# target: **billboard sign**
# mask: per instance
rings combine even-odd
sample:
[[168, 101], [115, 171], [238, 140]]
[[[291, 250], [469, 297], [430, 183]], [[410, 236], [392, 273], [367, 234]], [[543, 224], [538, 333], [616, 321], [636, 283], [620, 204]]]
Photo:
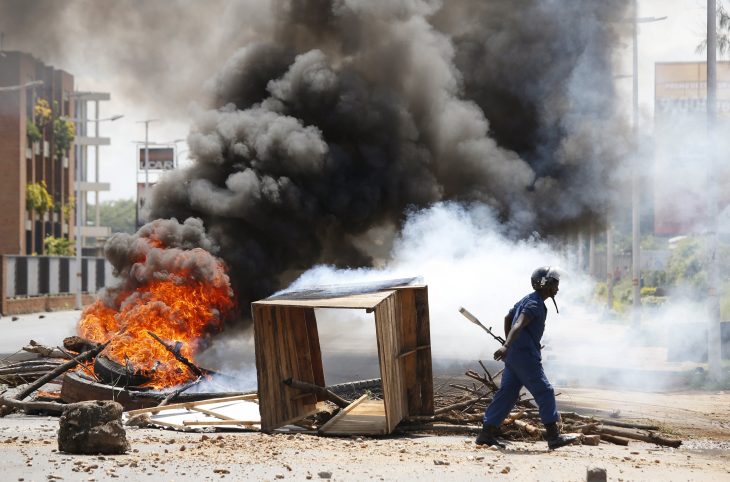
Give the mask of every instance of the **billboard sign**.
[[[148, 156], [149, 161], [147, 170], [173, 170], [175, 167], [175, 163], [174, 148], [168, 147], [157, 147], [153, 148], [148, 148]], [[139, 170], [144, 171], [145, 169], [145, 148], [143, 147], [139, 149]]]

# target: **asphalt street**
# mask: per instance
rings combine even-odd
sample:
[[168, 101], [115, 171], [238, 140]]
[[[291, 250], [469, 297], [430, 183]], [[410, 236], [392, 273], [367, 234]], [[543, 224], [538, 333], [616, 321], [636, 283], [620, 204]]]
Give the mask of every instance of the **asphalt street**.
[[54, 346], [62, 344], [64, 338], [75, 334], [75, 327], [80, 317], [81, 311], [75, 310], [68, 311], [48, 312], [20, 315], [9, 315], [0, 317], [0, 360], [12, 357], [22, 356], [22, 347], [28, 344], [31, 339], [39, 343]]

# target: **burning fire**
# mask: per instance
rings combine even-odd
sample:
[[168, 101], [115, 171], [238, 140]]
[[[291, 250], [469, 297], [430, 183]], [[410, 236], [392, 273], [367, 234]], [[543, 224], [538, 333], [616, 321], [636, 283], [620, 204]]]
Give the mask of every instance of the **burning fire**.
[[[85, 309], [78, 326], [78, 336], [100, 343], [112, 340], [102, 354], [120, 365], [129, 367], [151, 380], [143, 386], [154, 388], [171, 387], [195, 379], [191, 371], [148, 333], [153, 332], [169, 345], [181, 342], [179, 353], [193, 363], [208, 336], [221, 331], [223, 322], [235, 306], [229, 280], [223, 261], [201, 248], [188, 249], [166, 248], [158, 239], [140, 238], [134, 242], [144, 244], [136, 252], [136, 260], [130, 271], [130, 278], [135, 279], [135, 271], [148, 270], [154, 264], [152, 275], [146, 277], [132, 289], [120, 291], [116, 298], [117, 309], [110, 307], [99, 299]], [[147, 261], [151, 258], [171, 260], [164, 263], [164, 268]], [[195, 268], [200, 265], [214, 268], [202, 275]]]

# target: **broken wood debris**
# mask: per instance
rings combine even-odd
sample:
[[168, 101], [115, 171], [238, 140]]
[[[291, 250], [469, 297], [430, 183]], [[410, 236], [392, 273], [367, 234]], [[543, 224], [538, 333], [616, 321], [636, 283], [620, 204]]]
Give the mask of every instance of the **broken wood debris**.
[[33, 353], [49, 358], [69, 358], [63, 351], [55, 347], [51, 347], [43, 345], [39, 343], [34, 340], [30, 340], [29, 344], [23, 347], [22, 350], [29, 353]]
[[347, 407], [351, 403], [324, 387], [313, 384], [295, 380], [290, 377], [290, 378], [281, 381], [286, 385], [305, 393], [314, 395], [323, 400], [328, 400], [336, 404], [338, 407], [343, 408]]
[[[91, 360], [107, 346], [109, 342], [107, 342], [74, 358], [60, 365], [31, 383], [24, 386], [12, 397], [13, 400], [22, 402], [25, 398], [43, 385], [81, 363]], [[0, 402], [0, 416], [4, 416], [11, 412], [14, 408], [18, 408], [17, 404], [11, 406], [8, 402], [8, 400], [3, 398]]]
[[[436, 390], [434, 416], [409, 417], [398, 429], [402, 431], [435, 431], [441, 433], [470, 433], [479, 431], [485, 409], [498, 389], [497, 380], [502, 371], [493, 376], [484, 365], [480, 360], [481, 372], [467, 370], [464, 376], [477, 382], [470, 387], [463, 383], [446, 382]], [[677, 447], [683, 442], [660, 433], [659, 426], [591, 417], [571, 412], [560, 412], [563, 433], [580, 433], [582, 438], [590, 437], [584, 443], [595, 444], [598, 440], [619, 445], [627, 445], [631, 439], [672, 447]], [[544, 431], [537, 408], [531, 398], [521, 395], [515, 408], [505, 420], [501, 427], [502, 437], [507, 440], [531, 441], [543, 439]]]
[[151, 331], [147, 331], [148, 334], [158, 342], [179, 361], [184, 365], [197, 377], [208, 377], [214, 373], [209, 370], [204, 369], [197, 366], [180, 353], [180, 349], [182, 345], [179, 341], [174, 345], [170, 345], [157, 335]]
[[59, 366], [63, 362], [56, 358], [48, 358], [41, 360], [30, 360], [22, 361], [6, 365], [0, 366], [0, 383], [12, 387], [16, 387], [33, 381], [45, 375]]

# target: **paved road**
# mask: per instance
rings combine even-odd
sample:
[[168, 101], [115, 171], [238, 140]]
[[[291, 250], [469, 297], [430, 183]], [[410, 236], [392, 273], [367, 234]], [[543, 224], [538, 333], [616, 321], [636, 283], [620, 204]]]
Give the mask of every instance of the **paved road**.
[[12, 316], [1, 316], [0, 321], [0, 360], [17, 353], [32, 339], [40, 343], [55, 346], [62, 344], [64, 338], [74, 334], [76, 325], [80, 317], [80, 311], [72, 310], [68, 311], [47, 312], [23, 315], [18, 315], [14, 321]]

